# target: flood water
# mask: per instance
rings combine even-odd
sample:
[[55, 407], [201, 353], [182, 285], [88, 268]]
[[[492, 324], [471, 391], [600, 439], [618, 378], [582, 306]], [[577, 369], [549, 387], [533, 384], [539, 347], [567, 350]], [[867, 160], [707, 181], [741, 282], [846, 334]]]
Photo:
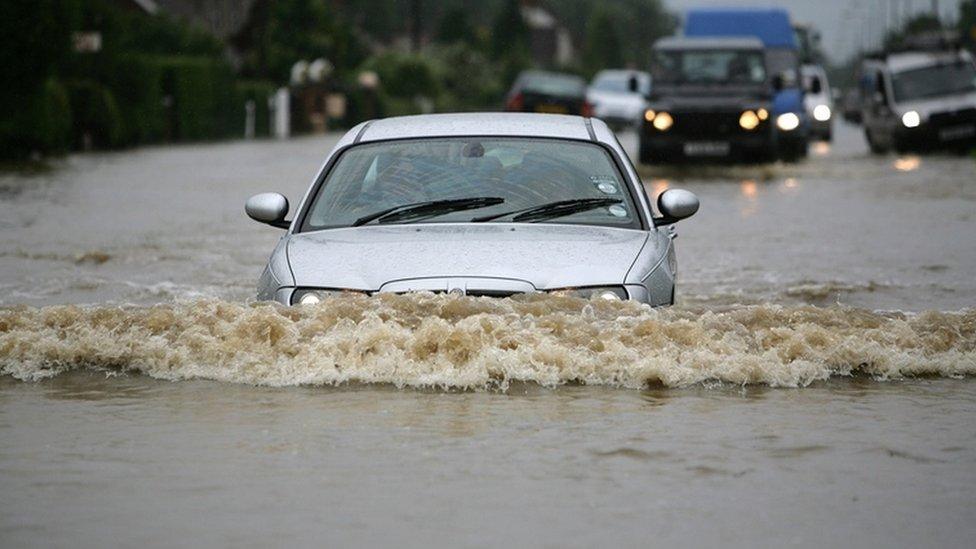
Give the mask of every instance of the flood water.
[[[976, 183], [976, 162], [966, 157], [870, 157], [856, 127], [839, 126], [834, 144], [814, 144], [809, 160], [796, 165], [642, 168], [649, 193], [680, 186], [700, 195], [702, 211], [680, 225], [678, 307], [666, 310], [539, 296], [502, 301], [425, 295], [342, 298], [313, 309], [292, 310], [251, 302], [257, 277], [280, 232], [245, 219], [241, 205], [252, 193], [276, 189], [297, 203], [336, 137], [141, 149], [122, 153], [74, 155], [44, 171], [0, 174], [0, 546], [88, 547], [201, 545], [596, 546], [966, 546], [976, 533]], [[635, 137], [620, 138], [633, 151]]]

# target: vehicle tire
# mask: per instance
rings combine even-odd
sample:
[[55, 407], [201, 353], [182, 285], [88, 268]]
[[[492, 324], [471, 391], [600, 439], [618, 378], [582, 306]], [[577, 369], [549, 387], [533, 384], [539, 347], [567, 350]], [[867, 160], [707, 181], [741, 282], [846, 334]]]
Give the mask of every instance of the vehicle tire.
[[865, 128], [864, 132], [866, 140], [870, 149], [873, 154], [885, 154], [889, 151], [888, 147], [883, 146], [873, 139], [872, 135], [869, 129]]

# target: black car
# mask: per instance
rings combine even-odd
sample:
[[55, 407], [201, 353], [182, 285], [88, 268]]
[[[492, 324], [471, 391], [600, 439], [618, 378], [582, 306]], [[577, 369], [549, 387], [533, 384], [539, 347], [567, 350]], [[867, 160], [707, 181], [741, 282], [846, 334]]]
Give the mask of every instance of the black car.
[[531, 70], [522, 72], [516, 80], [508, 94], [505, 107], [505, 111], [578, 115], [588, 117], [593, 116], [593, 108], [586, 100], [587, 82], [577, 75]]

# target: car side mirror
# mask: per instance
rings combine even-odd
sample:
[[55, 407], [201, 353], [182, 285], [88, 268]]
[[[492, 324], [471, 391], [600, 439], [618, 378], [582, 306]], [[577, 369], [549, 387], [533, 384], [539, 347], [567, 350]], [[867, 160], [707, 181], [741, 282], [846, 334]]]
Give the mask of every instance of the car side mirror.
[[657, 202], [658, 210], [663, 216], [654, 220], [655, 226], [668, 225], [689, 217], [693, 215], [698, 211], [700, 204], [698, 197], [693, 193], [689, 191], [681, 189], [670, 189], [665, 191], [658, 196]]
[[887, 106], [887, 99], [884, 93], [880, 92], [875, 92], [873, 95], [873, 101], [877, 104], [883, 106]]
[[631, 75], [628, 80], [628, 90], [632, 93], [637, 93], [639, 90], [639, 83], [638, 79], [636, 75]]
[[278, 193], [269, 192], [255, 195], [246, 200], [245, 211], [249, 217], [259, 222], [267, 224], [279, 228], [287, 229], [292, 223], [285, 218], [289, 210], [289, 204], [286, 197]]
[[816, 77], [811, 80], [810, 89], [811, 94], [819, 95], [822, 91], [822, 84], [820, 78]]

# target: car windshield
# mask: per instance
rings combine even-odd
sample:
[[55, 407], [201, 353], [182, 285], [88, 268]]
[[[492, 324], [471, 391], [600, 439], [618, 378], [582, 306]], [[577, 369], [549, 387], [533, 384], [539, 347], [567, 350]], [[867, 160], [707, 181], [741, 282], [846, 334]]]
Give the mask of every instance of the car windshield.
[[634, 93], [630, 88], [630, 79], [636, 77], [638, 85], [636, 92], [645, 95], [650, 92], [649, 79], [645, 76], [636, 73], [622, 72], [600, 72], [595, 78], [591, 86], [595, 90], [620, 93]]
[[653, 76], [654, 82], [665, 83], [711, 84], [720, 83], [760, 84], [766, 81], [766, 71], [762, 52], [757, 50], [733, 50], [729, 49], [703, 50], [694, 50], [674, 51], [656, 51]]
[[555, 73], [532, 73], [524, 75], [521, 79], [520, 86], [521, 91], [546, 95], [562, 96], [571, 97], [582, 96], [585, 91], [585, 81], [580, 77]]
[[[302, 225], [303, 231], [377, 223], [426, 223], [511, 222], [517, 213], [558, 202], [582, 200], [582, 211], [559, 210], [558, 215], [550, 212], [544, 217], [530, 216], [535, 221], [640, 229], [641, 223], [627, 183], [606, 150], [596, 144], [554, 139], [484, 138], [439, 138], [402, 140], [357, 145], [344, 152], [329, 173], [313, 199]], [[376, 215], [393, 211], [385, 217]]]
[[964, 93], [976, 92], [976, 70], [971, 63], [959, 61], [895, 73], [892, 81], [895, 99], [899, 102]]

